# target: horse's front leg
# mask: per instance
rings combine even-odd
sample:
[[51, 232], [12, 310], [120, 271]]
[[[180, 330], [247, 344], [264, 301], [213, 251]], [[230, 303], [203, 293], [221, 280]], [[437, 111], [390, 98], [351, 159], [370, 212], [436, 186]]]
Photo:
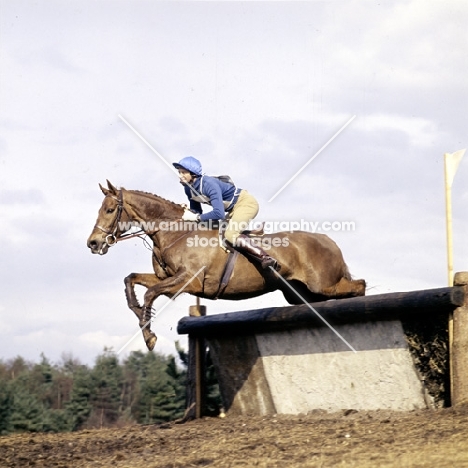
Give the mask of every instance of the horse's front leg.
[[138, 319], [140, 327], [142, 330], [145, 341], [148, 347], [152, 344], [153, 348], [156, 341], [156, 336], [150, 329], [149, 321], [151, 318], [146, 319], [143, 308], [139, 303], [135, 290], [135, 285], [140, 285], [148, 289], [157, 285], [161, 280], [154, 274], [146, 273], [142, 274], [138, 273], [132, 273], [124, 279], [125, 287], [125, 291], [128, 307], [134, 312]]
[[151, 330], [150, 326], [152, 310], [152, 306], [155, 300], [161, 295], [165, 295], [171, 298], [183, 292], [186, 293], [193, 294], [200, 291], [200, 283], [196, 278], [192, 278], [187, 272], [182, 271], [173, 276], [161, 281], [147, 290], [144, 296], [143, 319], [146, 325], [143, 332], [147, 331], [150, 336], [149, 340], [145, 337], [146, 344], [149, 350], [153, 349], [156, 343], [157, 338]]

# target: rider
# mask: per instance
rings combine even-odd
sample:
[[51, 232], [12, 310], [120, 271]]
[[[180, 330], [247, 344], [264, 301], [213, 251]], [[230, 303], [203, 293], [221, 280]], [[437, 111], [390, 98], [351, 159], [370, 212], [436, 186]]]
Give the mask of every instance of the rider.
[[[278, 262], [270, 256], [259, 246], [254, 244], [251, 238], [241, 232], [242, 227], [246, 227], [251, 220], [257, 215], [259, 208], [257, 200], [245, 190], [237, 188], [231, 183], [225, 182], [216, 177], [207, 176], [202, 174], [202, 165], [195, 157], [188, 156], [173, 164], [179, 173], [180, 181], [190, 202], [190, 210], [186, 210], [182, 219], [188, 221], [217, 221], [228, 220], [228, 225], [224, 237], [238, 250], [242, 253], [247, 253], [260, 263], [263, 270], [271, 266], [278, 271], [280, 267]], [[200, 203], [205, 203], [212, 206], [213, 210], [204, 214]]]

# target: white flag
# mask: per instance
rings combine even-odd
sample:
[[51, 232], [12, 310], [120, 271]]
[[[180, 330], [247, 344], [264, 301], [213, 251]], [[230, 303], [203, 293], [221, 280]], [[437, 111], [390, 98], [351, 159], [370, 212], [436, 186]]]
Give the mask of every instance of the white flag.
[[447, 153], [444, 154], [445, 166], [446, 182], [449, 187], [451, 187], [453, 180], [459, 165], [464, 154], [466, 150], [465, 149], [454, 152], [453, 154]]

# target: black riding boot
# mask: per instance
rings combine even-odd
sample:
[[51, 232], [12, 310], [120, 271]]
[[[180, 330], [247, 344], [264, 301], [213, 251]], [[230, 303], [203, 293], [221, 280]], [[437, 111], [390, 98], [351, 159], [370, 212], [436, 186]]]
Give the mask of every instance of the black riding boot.
[[277, 271], [281, 268], [276, 259], [273, 258], [264, 251], [260, 246], [256, 245], [253, 239], [241, 233], [237, 238], [234, 247], [242, 253], [246, 253], [253, 258], [258, 261], [263, 269], [266, 269], [271, 266]]

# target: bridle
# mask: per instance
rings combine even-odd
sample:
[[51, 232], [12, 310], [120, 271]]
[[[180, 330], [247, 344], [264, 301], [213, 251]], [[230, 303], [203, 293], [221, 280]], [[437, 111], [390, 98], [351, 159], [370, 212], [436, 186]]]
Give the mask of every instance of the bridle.
[[119, 236], [117, 236], [118, 227], [121, 220], [122, 212], [124, 212], [128, 215], [123, 203], [123, 191], [119, 189], [118, 197], [111, 195], [107, 195], [117, 201], [117, 213], [115, 218], [110, 228], [106, 229], [101, 226], [97, 224], [94, 227], [100, 230], [106, 234], [105, 240], [106, 244], [110, 247], [114, 245], [119, 241], [141, 236], [144, 231], [145, 230], [141, 229], [135, 233], [129, 234], [122, 234]]
[[[96, 223], [94, 227], [100, 230], [106, 234], [105, 244], [100, 248], [101, 252], [105, 245], [111, 247], [120, 241], [136, 237], [139, 237], [143, 239], [146, 244], [146, 240], [141, 236], [147, 234], [143, 228], [134, 233], [117, 235], [118, 229], [122, 214], [122, 212], [125, 212], [130, 220], [130, 216], [124, 206], [123, 199], [123, 191], [119, 190], [117, 197], [109, 194], [107, 195], [117, 201], [117, 214], [110, 228], [106, 229]], [[163, 258], [163, 252], [171, 247], [192, 232], [190, 231], [184, 233], [170, 244], [160, 251], [161, 258], [158, 257], [153, 249], [153, 255], [158, 263], [167, 275], [167, 266]], [[186, 205], [183, 209], [187, 209]]]

